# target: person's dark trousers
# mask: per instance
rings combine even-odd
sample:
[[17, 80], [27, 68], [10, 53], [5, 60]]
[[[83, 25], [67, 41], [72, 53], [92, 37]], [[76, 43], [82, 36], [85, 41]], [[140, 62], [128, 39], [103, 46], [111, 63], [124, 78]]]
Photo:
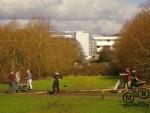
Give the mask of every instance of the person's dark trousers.
[[14, 93], [16, 88], [16, 83], [14, 82], [9, 82], [9, 93]]
[[13, 88], [13, 86], [12, 82], [9, 82], [9, 93], [12, 93], [13, 91], [12, 86]]
[[127, 88], [130, 89], [131, 89], [132, 85], [131, 87], [131, 82], [129, 80], [127, 83]]
[[53, 83], [52, 88], [52, 92], [50, 93], [54, 93], [57, 92], [58, 94], [59, 90], [59, 80], [54, 80]]
[[57, 80], [55, 86], [56, 84], [55, 89], [56, 87], [56, 92], [59, 93], [59, 80]]

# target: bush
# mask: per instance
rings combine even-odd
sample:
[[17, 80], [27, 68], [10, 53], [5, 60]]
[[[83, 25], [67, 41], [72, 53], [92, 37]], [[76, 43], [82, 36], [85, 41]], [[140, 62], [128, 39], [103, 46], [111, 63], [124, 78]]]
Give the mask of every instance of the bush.
[[91, 76], [94, 75], [98, 75], [102, 74], [106, 66], [106, 64], [105, 63], [101, 64], [103, 63], [99, 64], [101, 63], [91, 63], [88, 65], [79, 65], [74, 67], [70, 70], [69, 74], [76, 75], [87, 75]]
[[105, 67], [102, 73], [104, 75], [120, 75], [118, 74], [124, 70], [121, 69], [120, 68], [116, 62], [109, 62]]

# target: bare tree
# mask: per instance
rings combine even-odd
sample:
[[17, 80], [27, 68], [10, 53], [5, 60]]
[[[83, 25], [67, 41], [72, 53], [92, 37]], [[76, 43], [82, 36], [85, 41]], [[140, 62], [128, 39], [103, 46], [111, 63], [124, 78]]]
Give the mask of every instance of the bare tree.
[[73, 40], [67, 39], [63, 37], [59, 38], [54, 37], [51, 35], [49, 35], [49, 30], [52, 29], [43, 19], [34, 19], [30, 21], [29, 22], [26, 26], [22, 28], [20, 27], [18, 22], [17, 21], [13, 21], [6, 25], [0, 27], [0, 77], [1, 75], [0, 80], [2, 81], [6, 81], [7, 77], [8, 71], [12, 70], [17, 71], [15, 70], [22, 69], [24, 72], [27, 68], [31, 68], [33, 72], [35, 77], [42, 76], [46, 76], [53, 72], [57, 70], [62, 72], [70, 69], [78, 58], [79, 51], [80, 51], [78, 46], [75, 40]]
[[150, 43], [150, 10], [146, 8], [144, 9], [143, 9], [137, 14], [135, 18], [128, 22], [123, 28], [121, 32], [121, 37], [118, 43], [116, 44], [115, 57], [118, 63], [122, 69], [128, 67], [132, 67], [133, 65], [137, 65], [139, 69], [139, 73], [141, 76], [139, 77], [146, 79], [146, 80], [150, 80]]

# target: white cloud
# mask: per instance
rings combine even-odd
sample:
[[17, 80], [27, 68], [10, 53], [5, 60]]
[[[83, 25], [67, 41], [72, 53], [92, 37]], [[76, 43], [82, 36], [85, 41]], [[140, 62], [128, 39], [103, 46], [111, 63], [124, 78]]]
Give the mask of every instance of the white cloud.
[[16, 18], [24, 20], [26, 20], [32, 17], [36, 16], [40, 16], [46, 18], [50, 18], [52, 24], [56, 29], [61, 30], [82, 30], [99, 33], [115, 33], [119, 31], [123, 23], [128, 19], [135, 15], [138, 11], [138, 4], [128, 2], [128, 0], [0, 0], [0, 22]]
[[[114, 21], [102, 20], [97, 21], [85, 20], [77, 20], [61, 21], [62, 22], [55, 20], [50, 21], [53, 23], [53, 27], [54, 26], [59, 29], [57, 30], [59, 31], [63, 30], [62, 29], [67, 31], [68, 30], [76, 31], [79, 30], [83, 31], [83, 30], [88, 32], [95, 33], [115, 33], [119, 31], [121, 26], [122, 26], [122, 25]], [[68, 26], [74, 26], [69, 28], [68, 27]]]

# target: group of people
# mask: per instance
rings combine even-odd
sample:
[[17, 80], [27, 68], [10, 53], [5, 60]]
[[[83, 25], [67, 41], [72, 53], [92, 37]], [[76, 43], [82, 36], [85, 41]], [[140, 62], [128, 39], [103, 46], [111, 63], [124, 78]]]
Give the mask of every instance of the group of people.
[[[11, 71], [8, 77], [9, 87], [9, 93], [18, 92], [20, 92], [21, 88], [20, 90], [20, 83], [21, 77], [20, 70], [15, 73], [14, 71]], [[62, 80], [62, 75], [61, 77], [60, 73], [56, 72], [52, 77], [53, 80], [52, 85], [52, 91], [48, 93], [53, 94], [58, 94], [59, 92], [59, 82], [61, 78]], [[27, 81], [28, 90], [32, 90], [32, 75], [30, 70], [28, 69], [26, 72], [26, 77], [25, 77]]]
[[[20, 81], [21, 79], [20, 70], [15, 73], [14, 71], [12, 71], [10, 72], [8, 76], [9, 89], [9, 93], [18, 92], [20, 91]], [[29, 87], [29, 88], [27, 89], [32, 90], [32, 75], [29, 69], [26, 71], [26, 77], [27, 83]]]
[[116, 89], [120, 88], [124, 88], [125, 87], [127, 89], [132, 89], [136, 87], [143, 86], [141, 85], [145, 84], [145, 81], [143, 81], [138, 78], [137, 67], [135, 66], [132, 68], [134, 69], [126, 68], [125, 71], [126, 72], [120, 73], [121, 78], [118, 82], [117, 87], [116, 85]]
[[[115, 89], [123, 88], [132, 89], [135, 87], [141, 86], [141, 85], [145, 84], [145, 81], [140, 80], [138, 77], [137, 69], [135, 65], [134, 68], [131, 70], [130, 68], [126, 68], [125, 72], [121, 73], [120, 74], [121, 78], [117, 83], [115, 86]], [[8, 77], [9, 83], [9, 92], [11, 93], [15, 91], [18, 92], [20, 91], [20, 79], [21, 81], [20, 71], [18, 71], [15, 73], [12, 71], [11, 71]], [[56, 94], [59, 93], [59, 82], [61, 78], [62, 80], [62, 75], [61, 77], [60, 73], [56, 72], [52, 77], [53, 78], [52, 87], [52, 91], [48, 93], [52, 94]], [[32, 90], [32, 75], [29, 69], [26, 71], [26, 75], [27, 85], [29, 90]]]

